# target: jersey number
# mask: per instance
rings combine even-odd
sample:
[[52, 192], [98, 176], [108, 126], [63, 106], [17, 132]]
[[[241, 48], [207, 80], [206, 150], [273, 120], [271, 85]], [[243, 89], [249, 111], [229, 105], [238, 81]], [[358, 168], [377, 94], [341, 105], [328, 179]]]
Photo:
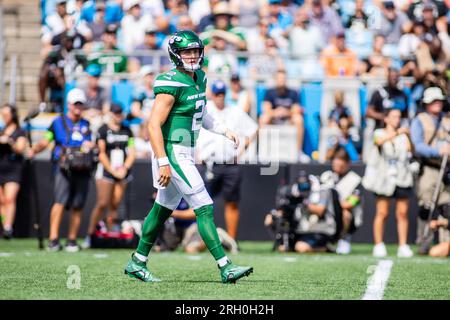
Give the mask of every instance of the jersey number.
[[200, 108], [201, 110], [201, 111], [194, 113], [193, 118], [192, 127], [192, 131], [196, 131], [201, 129], [201, 121], [198, 121], [198, 119], [201, 119], [203, 114], [203, 108], [205, 104], [205, 101], [203, 100], [198, 100], [197, 102], [196, 100], [196, 104], [195, 108], [196, 110]]

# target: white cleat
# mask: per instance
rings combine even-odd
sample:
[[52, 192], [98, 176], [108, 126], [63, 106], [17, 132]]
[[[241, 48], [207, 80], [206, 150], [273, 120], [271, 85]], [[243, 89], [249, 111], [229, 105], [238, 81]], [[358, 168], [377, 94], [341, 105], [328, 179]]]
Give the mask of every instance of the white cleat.
[[405, 244], [398, 247], [397, 256], [399, 258], [409, 258], [413, 256], [414, 255], [412, 250], [410, 249], [409, 245]]
[[340, 239], [337, 244], [336, 253], [339, 254], [346, 255], [350, 253], [351, 251], [351, 246], [350, 242], [344, 239]]
[[380, 244], [376, 244], [373, 249], [373, 256], [379, 258], [386, 257], [387, 255], [387, 251], [385, 246], [384, 243], [378, 243]]

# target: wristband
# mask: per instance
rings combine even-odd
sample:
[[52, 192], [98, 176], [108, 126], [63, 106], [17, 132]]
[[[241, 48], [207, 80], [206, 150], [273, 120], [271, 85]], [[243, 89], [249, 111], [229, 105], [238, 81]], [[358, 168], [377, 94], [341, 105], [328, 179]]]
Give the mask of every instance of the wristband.
[[358, 197], [353, 195], [349, 197], [347, 201], [353, 206], [355, 206], [359, 204], [359, 202], [360, 202]]
[[162, 157], [157, 159], [158, 167], [169, 165], [169, 161], [168, 157]]

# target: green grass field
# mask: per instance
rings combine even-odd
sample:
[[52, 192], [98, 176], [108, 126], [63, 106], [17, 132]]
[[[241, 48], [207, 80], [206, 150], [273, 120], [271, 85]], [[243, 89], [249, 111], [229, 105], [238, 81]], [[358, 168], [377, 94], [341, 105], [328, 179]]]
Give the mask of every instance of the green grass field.
[[[250, 277], [242, 279], [236, 284], [223, 285], [220, 281], [218, 270], [209, 253], [194, 255], [188, 255], [181, 252], [161, 253], [152, 253], [150, 263], [151, 270], [164, 281], [160, 283], [144, 283], [123, 275], [123, 270], [132, 250], [86, 250], [76, 253], [38, 251], [36, 240], [23, 240], [17, 239], [9, 242], [0, 239], [0, 299], [296, 299], [361, 299], [366, 291], [368, 280], [379, 260], [371, 257], [371, 245], [353, 245], [353, 253], [348, 256], [339, 256], [332, 254], [317, 254], [305, 255], [272, 253], [270, 242], [241, 242], [242, 253], [230, 256], [235, 263], [254, 266], [254, 272]], [[388, 246], [389, 256], [385, 259], [392, 260], [393, 264], [385, 290], [383, 299], [450, 299], [450, 264], [448, 259], [436, 259], [416, 256], [412, 259], [404, 260], [396, 258], [396, 246]], [[66, 272], [70, 266], [77, 266], [80, 271], [80, 289], [70, 289], [67, 284], [71, 276]]]

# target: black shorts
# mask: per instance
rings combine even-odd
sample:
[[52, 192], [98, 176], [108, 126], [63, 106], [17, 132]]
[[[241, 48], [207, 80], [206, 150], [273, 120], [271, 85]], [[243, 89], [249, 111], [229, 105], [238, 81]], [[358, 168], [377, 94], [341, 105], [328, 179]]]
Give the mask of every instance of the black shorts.
[[13, 182], [20, 184], [21, 182], [23, 166], [23, 163], [16, 162], [4, 163], [2, 162], [0, 165], [0, 186], [2, 186], [6, 184], [6, 183]]
[[214, 164], [212, 171], [213, 174], [212, 179], [208, 179], [205, 175], [206, 175], [206, 170], [207, 169], [203, 168], [203, 175], [206, 187], [207, 190], [212, 198], [216, 196], [220, 193], [222, 193], [223, 197], [226, 202], [239, 202], [240, 198], [240, 191], [242, 176], [242, 171], [239, 165], [233, 164]]
[[299, 241], [304, 242], [308, 244], [313, 248], [319, 248], [326, 247], [327, 243], [332, 242], [332, 238], [329, 236], [324, 234], [318, 233], [311, 233], [307, 234], [297, 234], [295, 238], [295, 244]]
[[68, 172], [63, 170], [58, 167], [55, 172], [54, 191], [55, 203], [62, 204], [64, 205], [66, 209], [83, 209], [86, 202], [88, 193], [90, 176], [90, 172], [74, 173]]
[[133, 176], [132, 176], [130, 171], [128, 171], [126, 177], [122, 179], [119, 179], [113, 176], [109, 171], [105, 170], [103, 166], [99, 163], [96, 170], [95, 176], [96, 180], [102, 179], [107, 181], [111, 183], [128, 183], [132, 181], [133, 180]]
[[409, 188], [398, 187], [398, 185], [391, 196], [379, 195], [375, 193], [375, 195], [376, 197], [392, 199], [404, 199], [409, 198], [413, 196], [413, 190], [410, 186]]
[[133, 178], [129, 171], [125, 177], [126, 178], [120, 179], [119, 179], [115, 177], [109, 172], [105, 170], [103, 172], [103, 176], [99, 179], [103, 179], [108, 181], [112, 183], [129, 183]]

